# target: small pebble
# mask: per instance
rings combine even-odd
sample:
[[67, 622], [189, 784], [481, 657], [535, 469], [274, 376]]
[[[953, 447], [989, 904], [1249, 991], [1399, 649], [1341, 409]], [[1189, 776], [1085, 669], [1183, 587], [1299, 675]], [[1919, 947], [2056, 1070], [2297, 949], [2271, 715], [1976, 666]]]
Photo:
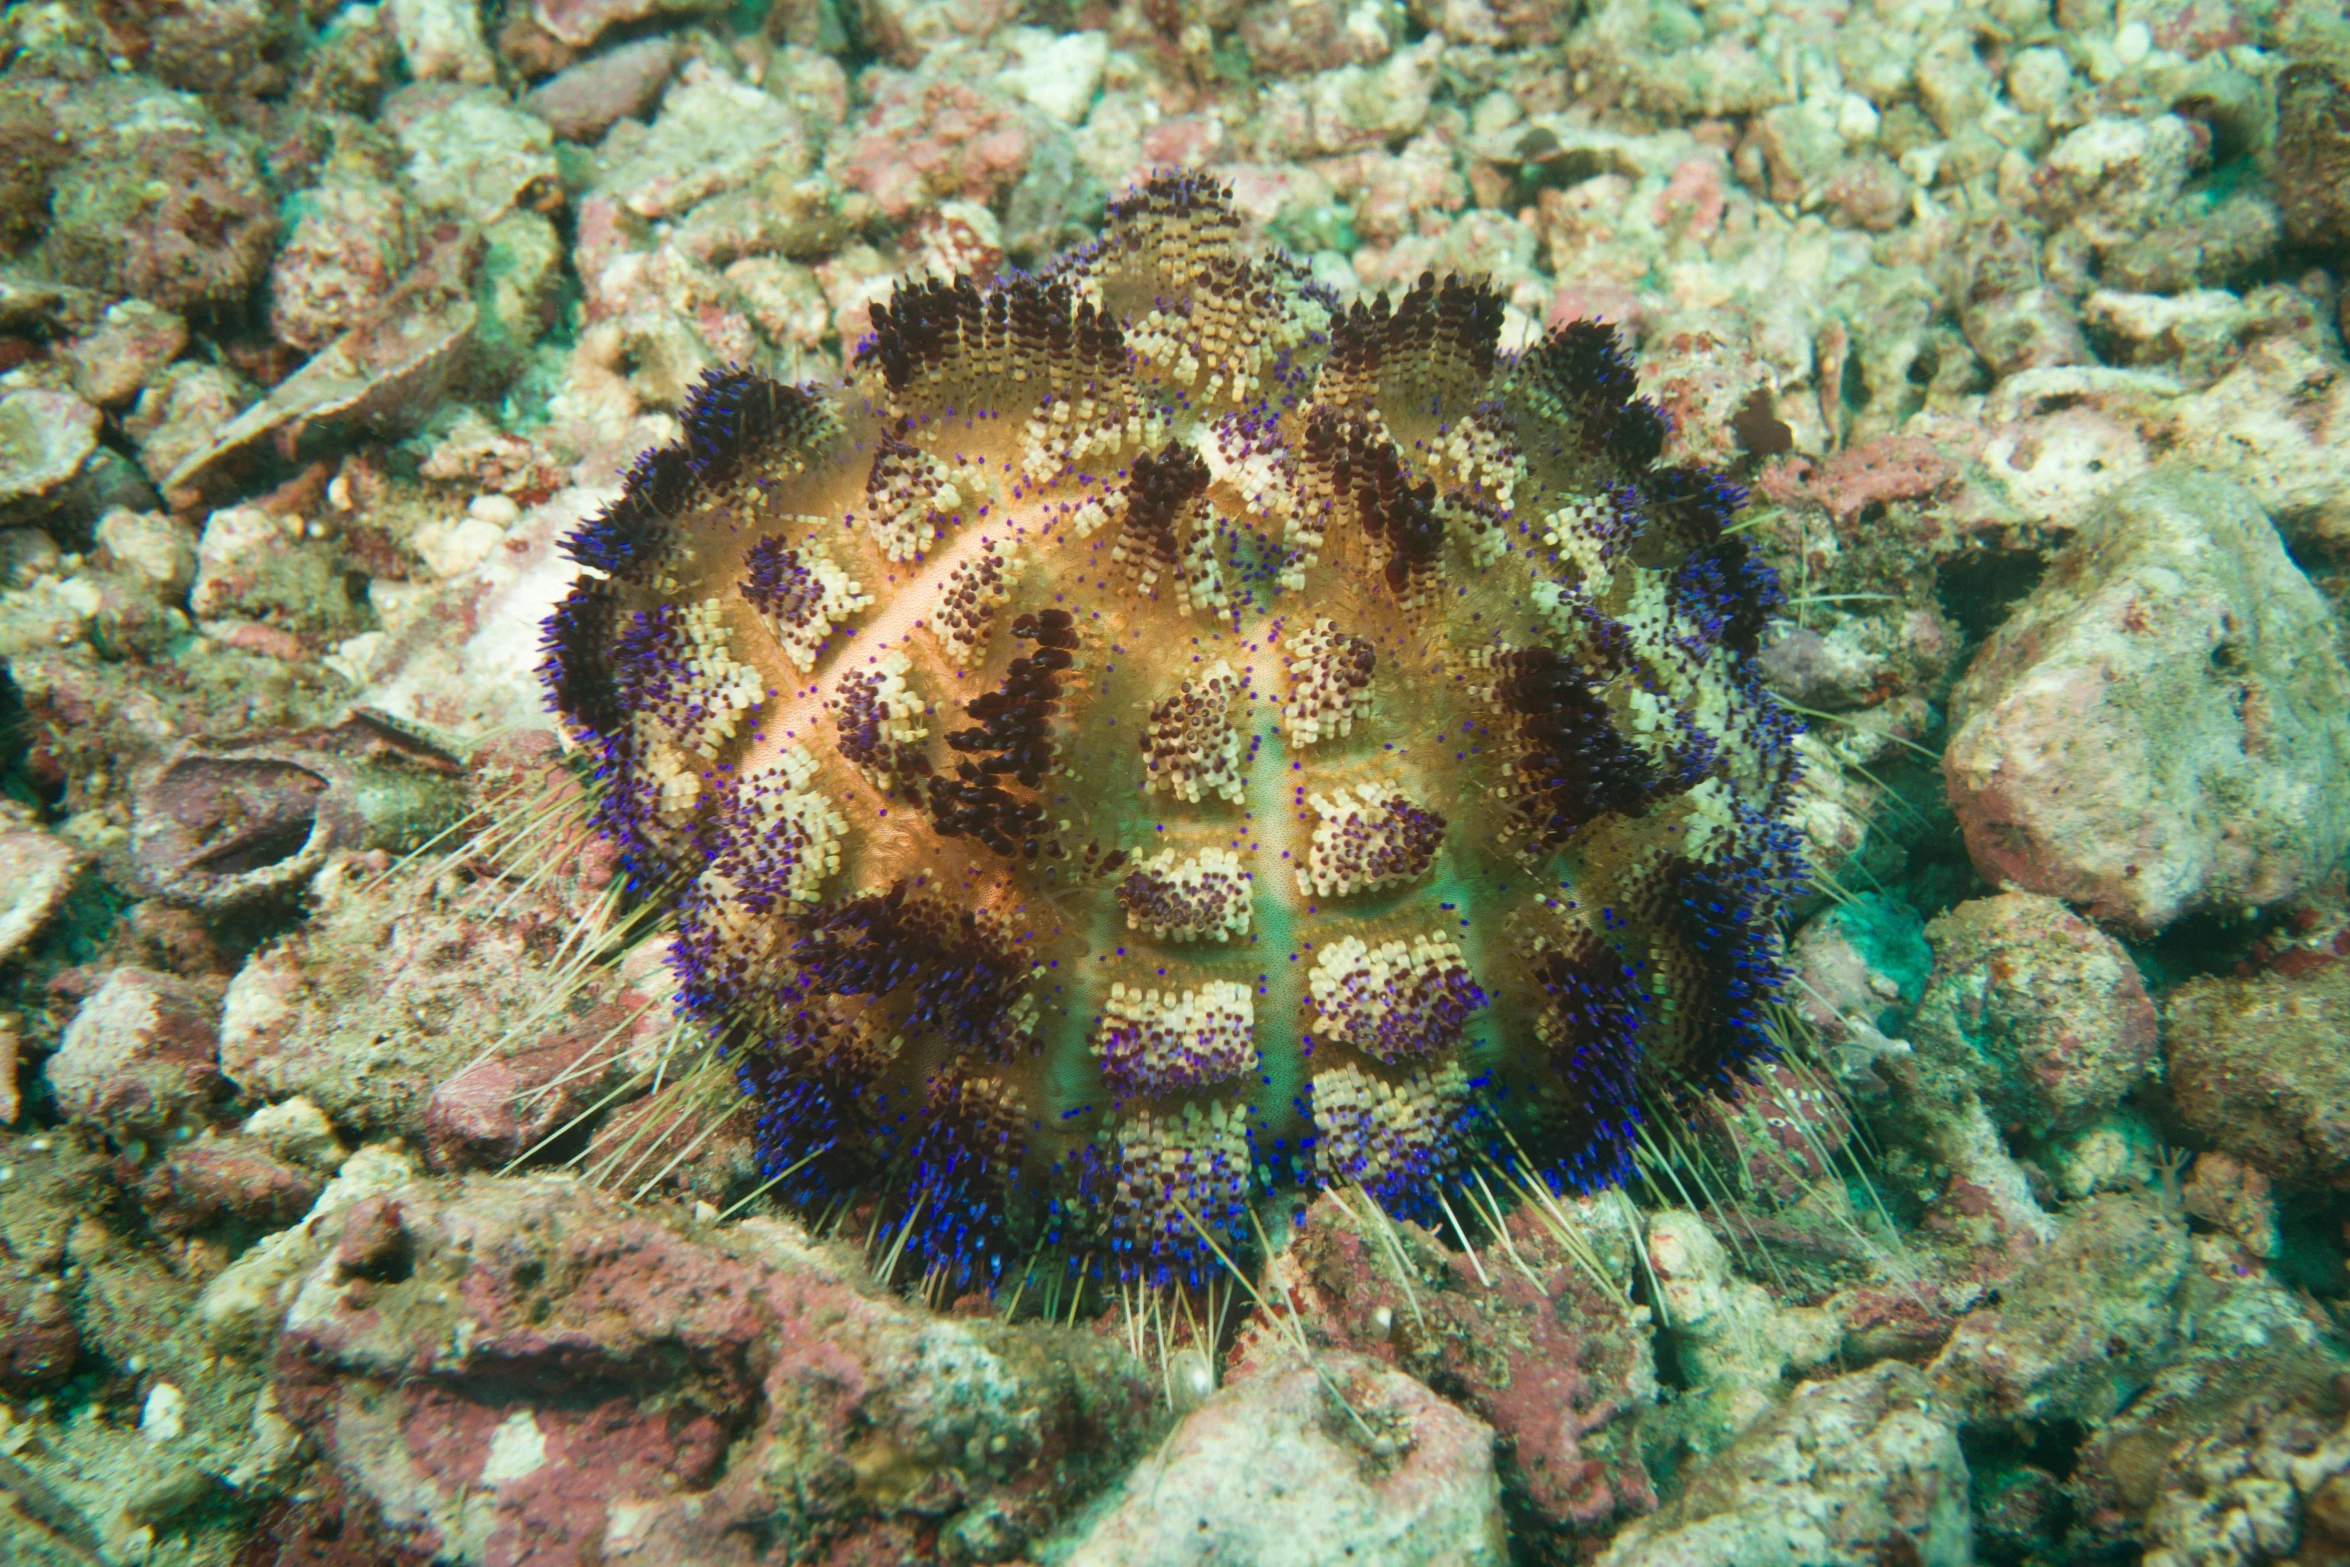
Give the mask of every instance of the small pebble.
[[496, 493], [484, 493], [473, 497], [468, 506], [468, 514], [478, 520], [502, 527], [511, 525], [520, 515], [520, 508], [510, 497]]

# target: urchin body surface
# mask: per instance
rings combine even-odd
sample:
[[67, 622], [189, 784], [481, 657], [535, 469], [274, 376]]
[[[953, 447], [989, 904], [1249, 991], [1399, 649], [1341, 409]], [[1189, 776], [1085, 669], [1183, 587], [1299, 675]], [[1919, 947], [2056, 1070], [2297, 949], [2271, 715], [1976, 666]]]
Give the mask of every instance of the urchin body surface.
[[546, 630], [551, 699], [600, 764], [600, 819], [649, 895], [674, 901], [682, 1004], [728, 1051], [757, 1114], [762, 1161], [793, 1197], [870, 1191], [926, 1262], [983, 1283], [1042, 1258], [1152, 1282], [1195, 1275], [1272, 1184], [1358, 1184], [1407, 1213], [1487, 1161], [1564, 1187], [1621, 1178], [1643, 1106], [1673, 1105], [1767, 1051], [1764, 1009], [1781, 976], [1776, 922], [1800, 866], [1785, 816], [1794, 769], [1791, 728], [1756, 686], [1750, 659], [1776, 587], [1726, 525], [1740, 495], [1707, 472], [1658, 466], [1664, 431], [1603, 326], [1568, 326], [1521, 357], [1499, 355], [1500, 301], [1480, 284], [1425, 279], [1396, 306], [1338, 308], [1287, 262], [1248, 257], [1219, 189], [1165, 175], [1113, 205], [1101, 239], [1031, 278], [901, 286], [837, 394], [722, 373], [696, 390], [680, 442], [642, 458], [620, 500], [571, 539], [583, 575]]

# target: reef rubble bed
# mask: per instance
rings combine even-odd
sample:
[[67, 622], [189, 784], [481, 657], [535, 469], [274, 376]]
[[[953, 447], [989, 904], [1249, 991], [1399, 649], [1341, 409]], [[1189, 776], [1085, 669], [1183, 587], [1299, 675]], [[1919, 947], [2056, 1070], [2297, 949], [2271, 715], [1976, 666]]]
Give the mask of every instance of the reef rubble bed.
[[[998, 3], [994, 0], [27, 1], [0, 26], [0, 1560], [66, 1564], [1073, 1562], [2308, 1564], [2350, 1557], [2350, 891], [2350, 362], [2350, 28], [2337, 5], [2207, 0]], [[705, 560], [672, 555], [679, 494], [741, 480], [746, 439], [776, 510]], [[1596, 933], [1504, 886], [1547, 852], [1609, 912]], [[1297, 842], [1255, 832], [1278, 762], [1300, 762]], [[1605, 1037], [1606, 1080], [1536, 1072]], [[1669, 904], [1714, 851], [1743, 878]], [[1614, 993], [1593, 977], [1623, 953], [1657, 978]], [[1585, 391], [1560, 424], [1528, 387]]]

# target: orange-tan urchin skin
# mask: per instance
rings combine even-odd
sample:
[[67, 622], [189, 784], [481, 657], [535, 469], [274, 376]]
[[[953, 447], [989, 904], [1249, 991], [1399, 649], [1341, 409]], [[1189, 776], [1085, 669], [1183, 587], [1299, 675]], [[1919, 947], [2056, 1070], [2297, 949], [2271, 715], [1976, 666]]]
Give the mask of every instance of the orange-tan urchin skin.
[[[805, 1196], [862, 1184], [893, 1205], [932, 1260], [987, 1278], [1045, 1248], [1131, 1276], [1191, 1272], [1266, 1180], [1357, 1181], [1406, 1208], [1482, 1150], [1573, 1182], [1618, 1175], [1635, 1098], [1700, 1085], [1753, 1051], [1751, 1011], [1772, 980], [1788, 749], [1730, 635], [1694, 631], [1691, 606], [1716, 601], [1739, 627], [1757, 571], [1697, 523], [1628, 528], [1620, 485], [1649, 464], [1635, 415], [1623, 440], [1555, 433], [1577, 413], [1552, 380], [1494, 358], [1499, 305], [1482, 289], [1426, 286], [1402, 312], [1338, 320], [1286, 263], [1246, 259], [1218, 191], [1176, 176], [1117, 203], [1102, 242], [1024, 288], [901, 290], [844, 392], [814, 398], [744, 376], [715, 380], [687, 413], [686, 457], [641, 468], [625, 503], [574, 542], [591, 571], [549, 630], [555, 701], [604, 755], [607, 819], [646, 884], [680, 900], [683, 993], [733, 1051], [763, 1112], [762, 1156]], [[1524, 710], [1552, 664], [1588, 680], [1586, 769]], [[1686, 867], [1716, 866], [1744, 891], [1727, 935], [1683, 895]], [[1710, 601], [1671, 589], [1693, 547], [1726, 559], [1731, 587]], [[963, 780], [1025, 722], [1030, 752]], [[1752, 996], [1714, 994], [1751, 965]]]

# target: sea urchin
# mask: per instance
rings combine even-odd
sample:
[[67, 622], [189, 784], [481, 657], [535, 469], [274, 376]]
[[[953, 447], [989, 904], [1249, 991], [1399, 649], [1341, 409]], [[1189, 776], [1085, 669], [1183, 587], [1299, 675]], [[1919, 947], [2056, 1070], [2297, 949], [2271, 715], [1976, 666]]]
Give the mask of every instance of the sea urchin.
[[761, 1162], [798, 1199], [871, 1191], [927, 1265], [984, 1284], [1043, 1255], [1148, 1282], [1193, 1278], [1258, 1193], [1280, 1185], [1361, 1184], [1395, 1212], [1416, 1212], [1481, 1159], [1563, 1188], [1620, 1180], [1642, 1111], [1680, 1105], [1768, 1051], [1765, 1008], [1782, 975], [1778, 919], [1801, 865], [1785, 813], [1795, 768], [1791, 724], [1758, 688], [1751, 660], [1776, 584], [1727, 524], [1742, 495], [1711, 472], [1659, 465], [1666, 432], [1604, 325], [1572, 323], [1521, 356], [1500, 355], [1501, 301], [1483, 284], [1425, 277], [1398, 302], [1340, 307], [1288, 259], [1244, 254], [1225, 194], [1195, 176], [1166, 175], [1111, 205], [1102, 238], [1030, 276], [900, 286], [836, 395], [729, 370], [696, 388], [679, 443], [646, 454], [619, 500], [568, 541], [582, 578], [546, 626], [551, 700], [600, 766], [599, 828], [619, 844], [643, 894], [674, 905], [681, 1005], [725, 1049], [756, 1112]]

